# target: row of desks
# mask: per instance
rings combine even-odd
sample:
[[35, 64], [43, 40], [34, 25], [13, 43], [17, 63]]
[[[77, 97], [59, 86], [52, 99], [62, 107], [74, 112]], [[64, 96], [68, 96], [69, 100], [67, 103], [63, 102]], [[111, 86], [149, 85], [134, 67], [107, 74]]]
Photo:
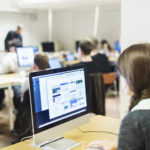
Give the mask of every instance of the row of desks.
[[[13, 115], [12, 111], [13, 109], [12, 96], [11, 91], [12, 91], [11, 87], [14, 85], [19, 84], [21, 84], [25, 77], [26, 76], [24, 76], [19, 73], [16, 73], [12, 74], [8, 74], [0, 75], [0, 88], [8, 88], [8, 92], [9, 104], [9, 108], [10, 124], [10, 130], [14, 129], [13, 128]], [[67, 62], [67, 66], [68, 65], [76, 64], [80, 62], [81, 61], [77, 60], [72, 62]], [[110, 57], [110, 61], [117, 61], [117, 59], [111, 58]]]

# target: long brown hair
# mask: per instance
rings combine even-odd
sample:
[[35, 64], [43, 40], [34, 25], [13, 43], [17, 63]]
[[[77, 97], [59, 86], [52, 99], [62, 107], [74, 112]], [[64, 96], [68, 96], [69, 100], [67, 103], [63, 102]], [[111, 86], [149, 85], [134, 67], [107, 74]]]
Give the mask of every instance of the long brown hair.
[[131, 103], [129, 109], [130, 110], [136, 105], [143, 99], [150, 98], [150, 44], [146, 43], [145, 44], [141, 44], [133, 45], [126, 49], [120, 56], [118, 62], [118, 68], [121, 75], [125, 78], [130, 89], [133, 93], [134, 94], [131, 99]]

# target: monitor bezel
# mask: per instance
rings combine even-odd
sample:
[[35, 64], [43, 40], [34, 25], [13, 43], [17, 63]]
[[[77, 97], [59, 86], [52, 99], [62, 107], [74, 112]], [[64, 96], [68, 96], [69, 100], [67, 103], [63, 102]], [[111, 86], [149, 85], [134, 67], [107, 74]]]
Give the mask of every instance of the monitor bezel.
[[22, 47], [16, 47], [17, 60], [18, 66], [18, 67], [22, 68], [31, 67], [33, 65], [28, 66], [30, 65], [26, 66], [21, 66], [19, 62], [19, 58], [17, 50], [19, 48], [23, 48], [36, 47], [38, 50], [39, 53], [39, 47], [37, 46], [24, 46]]
[[[42, 71], [38, 72], [34, 72], [29, 74], [30, 91], [30, 99], [31, 103], [32, 107], [31, 105], [32, 110], [31, 108], [32, 121], [33, 129], [33, 133], [36, 134], [41, 132], [52, 128], [62, 124], [64, 123], [72, 120], [87, 114], [89, 113], [88, 98], [87, 82], [87, 78], [86, 69], [84, 65], [75, 65], [77, 66], [72, 66], [56, 69]], [[62, 72], [74, 70], [78, 70], [76, 69], [84, 69], [85, 71], [84, 70], [85, 84], [86, 96], [87, 102], [87, 106], [86, 111], [80, 113], [70, 117], [64, 119], [51, 124], [44, 127], [38, 129], [37, 126], [36, 120], [36, 116], [34, 100], [34, 96], [33, 85], [32, 78], [37, 76], [50, 74]]]

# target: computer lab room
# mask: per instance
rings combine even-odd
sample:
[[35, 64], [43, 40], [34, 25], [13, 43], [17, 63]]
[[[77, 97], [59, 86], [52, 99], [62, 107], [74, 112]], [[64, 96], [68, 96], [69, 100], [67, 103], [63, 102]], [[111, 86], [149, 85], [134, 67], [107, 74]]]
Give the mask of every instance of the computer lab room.
[[150, 0], [0, 0], [0, 149], [3, 150], [150, 150], [150, 19]]

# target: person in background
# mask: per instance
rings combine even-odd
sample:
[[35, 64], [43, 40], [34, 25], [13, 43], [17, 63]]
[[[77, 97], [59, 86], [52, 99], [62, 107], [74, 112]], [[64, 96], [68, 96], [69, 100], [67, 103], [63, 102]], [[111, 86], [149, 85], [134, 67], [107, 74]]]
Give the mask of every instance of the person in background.
[[[17, 140], [14, 141], [15, 143], [19, 141], [24, 137], [33, 135], [32, 130], [32, 121], [31, 116], [30, 99], [29, 88], [29, 84], [28, 77], [27, 77], [22, 85], [22, 93], [20, 99], [21, 99], [21, 103], [19, 108], [16, 112], [16, 118], [14, 124], [14, 130], [12, 132], [13, 135], [16, 135], [17, 139]], [[48, 62], [49, 60], [47, 56], [43, 54], [36, 54], [34, 61], [34, 64], [32, 68], [31, 67], [31, 72], [42, 71], [40, 70], [45, 70], [50, 67], [49, 66]], [[24, 122], [21, 121], [23, 120]], [[25, 126], [23, 125], [26, 124]]]
[[22, 25], [18, 25], [15, 31], [9, 31], [5, 39], [5, 50], [9, 52], [10, 50], [10, 46], [13, 45], [16, 47], [22, 47], [23, 43], [22, 45], [22, 34], [21, 36], [22, 28], [23, 28]]
[[[36, 54], [35, 58], [34, 59], [34, 64], [31, 69], [31, 72], [45, 70], [49, 68], [49, 63], [48, 65], [49, 57], [48, 59], [47, 55], [43, 54]], [[24, 82], [22, 86], [22, 96], [23, 96], [25, 92], [29, 89], [29, 86], [28, 77]]]
[[93, 43], [94, 47], [94, 49], [92, 49], [91, 54], [93, 61], [101, 65], [102, 66], [104, 71], [102, 72], [107, 73], [111, 72], [110, 71], [110, 65], [108, 59], [104, 54], [100, 54], [98, 50], [98, 42], [97, 38], [93, 37], [88, 38], [89, 41]]
[[109, 56], [107, 57], [114, 57], [118, 58], [120, 54], [119, 53], [119, 52], [113, 49], [110, 45], [109, 43], [108, 46], [109, 44], [108, 48], [109, 52]]
[[[15, 45], [13, 44], [9, 46], [10, 52], [11, 53], [6, 53], [2, 60], [1, 59], [0, 68], [0, 74], [4, 74], [15, 73], [19, 70], [18, 69], [17, 56], [15, 52], [16, 52]], [[5, 105], [4, 103], [5, 93], [4, 89], [0, 89], [0, 109], [2, 109]], [[12, 87], [14, 92], [14, 98], [15, 100], [17, 96], [17, 99], [19, 95], [20, 97], [21, 91], [19, 89], [21, 88], [19, 87], [21, 86], [17, 85]]]
[[81, 56], [81, 61], [83, 61], [79, 64], [83, 64], [85, 65], [87, 69], [87, 73], [96, 73], [101, 72], [101, 73], [105, 72], [105, 71], [102, 65], [99, 64], [94, 61], [93, 60], [91, 56], [91, 51], [95, 48], [94, 44], [93, 44], [89, 41], [86, 40], [86, 41], [81, 42], [79, 45], [78, 51], [79, 53], [80, 58]]
[[101, 43], [101, 49], [99, 51], [100, 54], [105, 54], [108, 58], [109, 56], [109, 48], [110, 50], [109, 44], [107, 40], [102, 40]]
[[0, 64], [0, 74], [1, 74], [16, 73], [18, 70], [18, 65], [17, 60], [16, 49], [14, 44], [13, 44], [9, 46], [10, 53], [6, 53], [2, 60]]
[[[138, 45], [133, 45], [128, 48], [123, 52], [119, 58], [118, 63], [118, 68], [120, 73], [124, 79], [125, 79], [128, 86], [129, 92], [131, 96], [131, 100], [129, 110], [129, 112], [125, 117], [122, 122], [119, 135], [118, 147], [117, 150], [150, 150], [150, 143], [149, 145], [150, 137], [150, 76], [149, 78], [150, 72], [150, 44], [136, 44]], [[98, 150], [97, 146], [98, 147], [102, 146], [105, 150], [111, 150], [116, 147], [115, 146], [112, 142], [106, 141], [95, 141], [88, 145], [88, 148], [90, 148], [94, 150]]]
[[119, 57], [119, 52], [118, 52], [112, 48], [108, 41], [106, 40], [102, 40], [101, 43], [101, 48], [99, 52], [102, 54], [104, 54], [108, 57]]

